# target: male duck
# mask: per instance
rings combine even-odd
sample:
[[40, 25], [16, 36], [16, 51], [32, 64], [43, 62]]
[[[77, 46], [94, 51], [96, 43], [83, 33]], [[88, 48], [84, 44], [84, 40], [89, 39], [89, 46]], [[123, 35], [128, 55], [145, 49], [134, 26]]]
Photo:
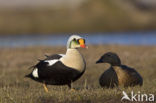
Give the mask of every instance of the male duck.
[[71, 83], [75, 81], [76, 80], [81, 77], [85, 70], [86, 66], [86, 65], [85, 61], [83, 57], [78, 50], [78, 48], [86, 48], [85, 41], [86, 40], [77, 35], [73, 35], [68, 39], [67, 46], [67, 50], [65, 55], [63, 54], [55, 54], [51, 56], [47, 56], [47, 58], [43, 60], [41, 60], [34, 66], [33, 67], [33, 71], [29, 74], [25, 76], [28, 77], [36, 81], [43, 83], [44, 88], [47, 93], [48, 91], [46, 84], [47, 85], [68, 85], [70, 89], [71, 87]]
[[105, 54], [95, 63], [108, 63], [112, 66], [104, 72], [101, 76], [99, 80], [100, 85], [103, 87], [114, 88], [112, 87], [119, 86], [125, 86], [123, 87], [134, 86], [138, 85], [142, 86], [143, 82], [143, 80], [141, 76], [136, 70], [125, 65], [122, 65], [120, 59], [117, 54], [110, 52], [109, 52]]

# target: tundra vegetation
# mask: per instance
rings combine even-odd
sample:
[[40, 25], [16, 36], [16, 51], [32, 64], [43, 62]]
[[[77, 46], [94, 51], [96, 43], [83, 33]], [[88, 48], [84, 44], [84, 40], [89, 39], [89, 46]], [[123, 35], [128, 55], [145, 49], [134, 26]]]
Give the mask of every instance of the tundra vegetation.
[[[123, 95], [122, 92], [124, 91], [130, 96], [132, 92], [137, 95], [136, 98], [138, 101], [137, 97], [146, 94], [150, 97], [150, 94], [154, 94], [156, 97], [156, 74], [155, 76], [156, 70], [156, 46], [139, 46], [109, 45], [92, 45], [94, 46], [89, 46], [88, 50], [80, 49], [81, 52], [84, 56], [86, 60], [87, 64], [86, 72], [84, 74], [78, 81], [74, 82], [72, 86], [77, 90], [74, 92], [69, 90], [67, 86], [48, 86], [49, 92], [50, 93], [46, 93], [43, 88], [41, 83], [36, 82], [24, 77], [27, 74], [32, 70], [27, 68], [37, 63], [37, 59], [44, 59], [44, 54], [48, 55], [58, 53], [63, 53], [66, 51], [66, 47], [61, 46], [59, 47], [37, 47], [15, 48], [6, 48], [0, 49], [0, 55], [1, 59], [0, 66], [0, 103], [74, 103], [104, 103], [102, 102], [108, 103], [112, 103], [116, 102], [120, 103]], [[121, 87], [112, 89], [102, 88], [100, 86], [98, 80], [100, 76], [109, 66], [108, 64], [95, 64], [96, 61], [100, 56], [109, 51], [116, 52], [120, 56], [122, 60], [123, 64], [129, 65], [137, 70], [142, 76], [144, 80], [144, 83], [142, 87], [137, 86], [135, 87], [131, 87], [125, 88]], [[124, 99], [125, 103], [129, 103], [130, 102], [125, 100]]]

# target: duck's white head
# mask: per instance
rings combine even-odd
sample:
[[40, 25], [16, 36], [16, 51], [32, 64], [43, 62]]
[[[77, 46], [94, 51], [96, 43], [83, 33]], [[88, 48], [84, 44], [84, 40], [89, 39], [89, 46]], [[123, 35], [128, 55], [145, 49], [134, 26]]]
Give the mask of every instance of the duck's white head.
[[73, 35], [69, 37], [67, 44], [67, 49], [74, 49], [82, 47], [80, 48], [86, 48], [85, 41], [85, 39], [77, 35]]

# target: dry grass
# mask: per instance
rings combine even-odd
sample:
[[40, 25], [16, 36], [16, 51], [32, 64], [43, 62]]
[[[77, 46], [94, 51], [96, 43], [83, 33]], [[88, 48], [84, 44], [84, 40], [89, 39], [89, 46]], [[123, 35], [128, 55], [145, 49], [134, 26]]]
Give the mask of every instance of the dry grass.
[[[82, 77], [77, 81], [73, 83], [73, 87], [76, 88], [76, 92], [70, 92], [66, 86], [48, 86], [50, 93], [45, 93], [43, 88], [41, 84], [24, 77], [24, 75], [30, 72], [29, 67], [37, 62], [37, 58], [43, 59], [44, 58], [43, 54], [63, 53], [66, 51], [65, 47], [38, 47], [20, 48], [16, 48], [8, 49], [4, 48], [0, 50], [0, 71], [1, 69], [0, 76], [0, 103], [104, 103], [102, 102], [109, 103], [120, 102], [122, 95], [122, 89], [128, 92], [132, 91], [132, 90], [136, 92], [141, 91], [141, 93], [154, 93], [156, 96], [156, 74], [155, 76], [156, 70], [156, 47], [152, 46], [130, 46], [108, 45], [103, 45], [99, 46], [89, 46], [89, 50], [80, 49], [81, 53], [83, 54], [85, 58], [87, 63], [87, 67], [86, 71]], [[98, 83], [98, 79], [105, 69], [106, 69], [110, 66], [107, 64], [102, 64], [96, 65], [95, 62], [101, 55], [108, 51], [112, 51], [117, 53], [121, 57], [122, 63], [130, 66], [136, 68], [137, 71], [143, 76], [144, 80], [144, 84], [141, 88], [139, 87], [130, 88], [124, 89], [126, 88], [121, 88], [121, 90], [117, 89], [102, 89]]]

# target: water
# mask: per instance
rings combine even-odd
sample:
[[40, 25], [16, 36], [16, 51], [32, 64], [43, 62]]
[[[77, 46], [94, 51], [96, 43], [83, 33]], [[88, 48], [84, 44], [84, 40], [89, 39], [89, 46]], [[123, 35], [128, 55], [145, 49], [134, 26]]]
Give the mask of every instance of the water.
[[[82, 34], [81, 36], [85, 38], [87, 44], [113, 44], [130, 45], [156, 45], [156, 32], [129, 32], [127, 33], [105, 33], [87, 34]], [[0, 47], [19, 47], [36, 46], [56, 46], [61, 45], [65, 46], [69, 36], [71, 35], [19, 35], [17, 36], [0, 36]]]

